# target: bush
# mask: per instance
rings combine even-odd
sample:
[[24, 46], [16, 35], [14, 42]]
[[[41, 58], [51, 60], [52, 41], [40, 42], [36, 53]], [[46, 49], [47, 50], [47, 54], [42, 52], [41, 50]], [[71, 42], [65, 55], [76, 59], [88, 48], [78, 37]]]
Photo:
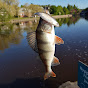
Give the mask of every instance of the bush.
[[0, 8], [0, 21], [3, 21], [1, 22], [9, 20], [11, 17], [9, 13], [7, 12], [5, 8]]

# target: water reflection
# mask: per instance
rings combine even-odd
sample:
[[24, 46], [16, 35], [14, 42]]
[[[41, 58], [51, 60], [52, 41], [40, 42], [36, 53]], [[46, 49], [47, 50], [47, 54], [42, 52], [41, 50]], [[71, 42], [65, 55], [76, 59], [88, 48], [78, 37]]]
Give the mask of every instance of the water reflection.
[[80, 18], [80, 16], [76, 16], [78, 17], [65, 18], [61, 18], [57, 19], [58, 22], [61, 27], [62, 25], [63, 24], [67, 24], [69, 27], [71, 24], [75, 24]]
[[0, 50], [5, 50], [3, 49], [9, 48], [10, 44], [11, 43], [16, 44], [18, 44], [22, 41], [21, 40], [23, 37], [20, 31], [18, 26], [14, 24], [8, 24], [10, 25], [6, 24], [2, 24], [4, 25], [0, 25], [1, 28], [0, 33]]
[[22, 32], [23, 34], [25, 30], [26, 32], [29, 31], [27, 32], [31, 31], [35, 31], [38, 23], [38, 21], [33, 20], [35, 21], [31, 21], [16, 23], [12, 24], [10, 23], [0, 24], [0, 50], [3, 50], [10, 47], [10, 44], [19, 44], [23, 38]]
[[[29, 21], [16, 23], [11, 24], [11, 23], [0, 24], [0, 50], [5, 50], [3, 49], [9, 48], [10, 44], [10, 43], [14, 44], [18, 44], [22, 41], [20, 40], [24, 38], [23, 37], [22, 33], [23, 33], [25, 29], [27, 31], [25, 32], [30, 32], [35, 31], [38, 24], [38, 20], [31, 20], [33, 21]], [[80, 17], [75, 17], [71, 18], [66, 18], [64, 19], [60, 18], [62, 19], [57, 19], [58, 23], [59, 21], [60, 26], [63, 24], [67, 24], [69, 26], [72, 24], [74, 24], [78, 21]]]

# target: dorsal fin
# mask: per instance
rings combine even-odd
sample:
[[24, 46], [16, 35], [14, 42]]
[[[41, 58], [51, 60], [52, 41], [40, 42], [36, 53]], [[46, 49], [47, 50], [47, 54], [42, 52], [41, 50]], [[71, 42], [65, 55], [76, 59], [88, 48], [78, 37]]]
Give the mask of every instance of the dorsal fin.
[[35, 13], [35, 15], [39, 15], [42, 19], [48, 22], [53, 25], [58, 27], [59, 25], [59, 23], [53, 18], [49, 15], [45, 13], [42, 13], [39, 12]]
[[31, 32], [27, 33], [27, 39], [28, 43], [33, 50], [37, 53], [38, 53], [37, 43], [36, 38], [36, 32]]

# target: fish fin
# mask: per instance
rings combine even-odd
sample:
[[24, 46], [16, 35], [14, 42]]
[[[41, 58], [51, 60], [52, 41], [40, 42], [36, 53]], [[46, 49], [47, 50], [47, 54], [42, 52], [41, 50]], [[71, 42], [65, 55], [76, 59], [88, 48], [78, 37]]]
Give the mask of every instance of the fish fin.
[[44, 80], [48, 79], [50, 77], [56, 77], [56, 74], [52, 71], [50, 72], [46, 72], [44, 76]]
[[54, 66], [60, 65], [59, 59], [58, 58], [54, 56], [53, 60], [51, 65]]
[[26, 36], [28, 43], [33, 50], [37, 53], [38, 53], [37, 43], [36, 36], [36, 32], [34, 31], [35, 32], [31, 32], [27, 33], [27, 36]]
[[38, 12], [36, 13], [35, 14], [35, 15], [39, 15], [42, 19], [55, 26], [59, 27], [59, 23], [52, 17], [48, 14], [39, 12]]
[[64, 41], [59, 37], [55, 35], [55, 44], [60, 45], [60, 44], [64, 44]]

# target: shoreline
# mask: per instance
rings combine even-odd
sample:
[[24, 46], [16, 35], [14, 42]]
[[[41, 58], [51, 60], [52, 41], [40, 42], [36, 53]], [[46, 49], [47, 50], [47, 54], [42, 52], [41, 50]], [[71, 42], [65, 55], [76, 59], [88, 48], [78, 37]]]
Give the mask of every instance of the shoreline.
[[65, 15], [59, 15], [51, 16], [56, 19], [61, 18], [66, 18], [74, 16], [72, 14], [69, 14]]
[[[16, 19], [12, 19], [9, 21], [6, 22], [13, 23], [14, 23], [26, 21], [28, 21], [32, 20], [30, 21], [34, 20], [38, 20], [40, 18], [38, 17], [35, 18], [35, 17], [31, 18], [25, 18], [19, 19], [21, 18]], [[72, 17], [72, 14], [67, 14], [69, 15], [57, 15], [51, 16], [55, 19], [62, 18], [67, 18]], [[0, 24], [3, 23], [7, 23], [5, 22], [0, 22]]]

